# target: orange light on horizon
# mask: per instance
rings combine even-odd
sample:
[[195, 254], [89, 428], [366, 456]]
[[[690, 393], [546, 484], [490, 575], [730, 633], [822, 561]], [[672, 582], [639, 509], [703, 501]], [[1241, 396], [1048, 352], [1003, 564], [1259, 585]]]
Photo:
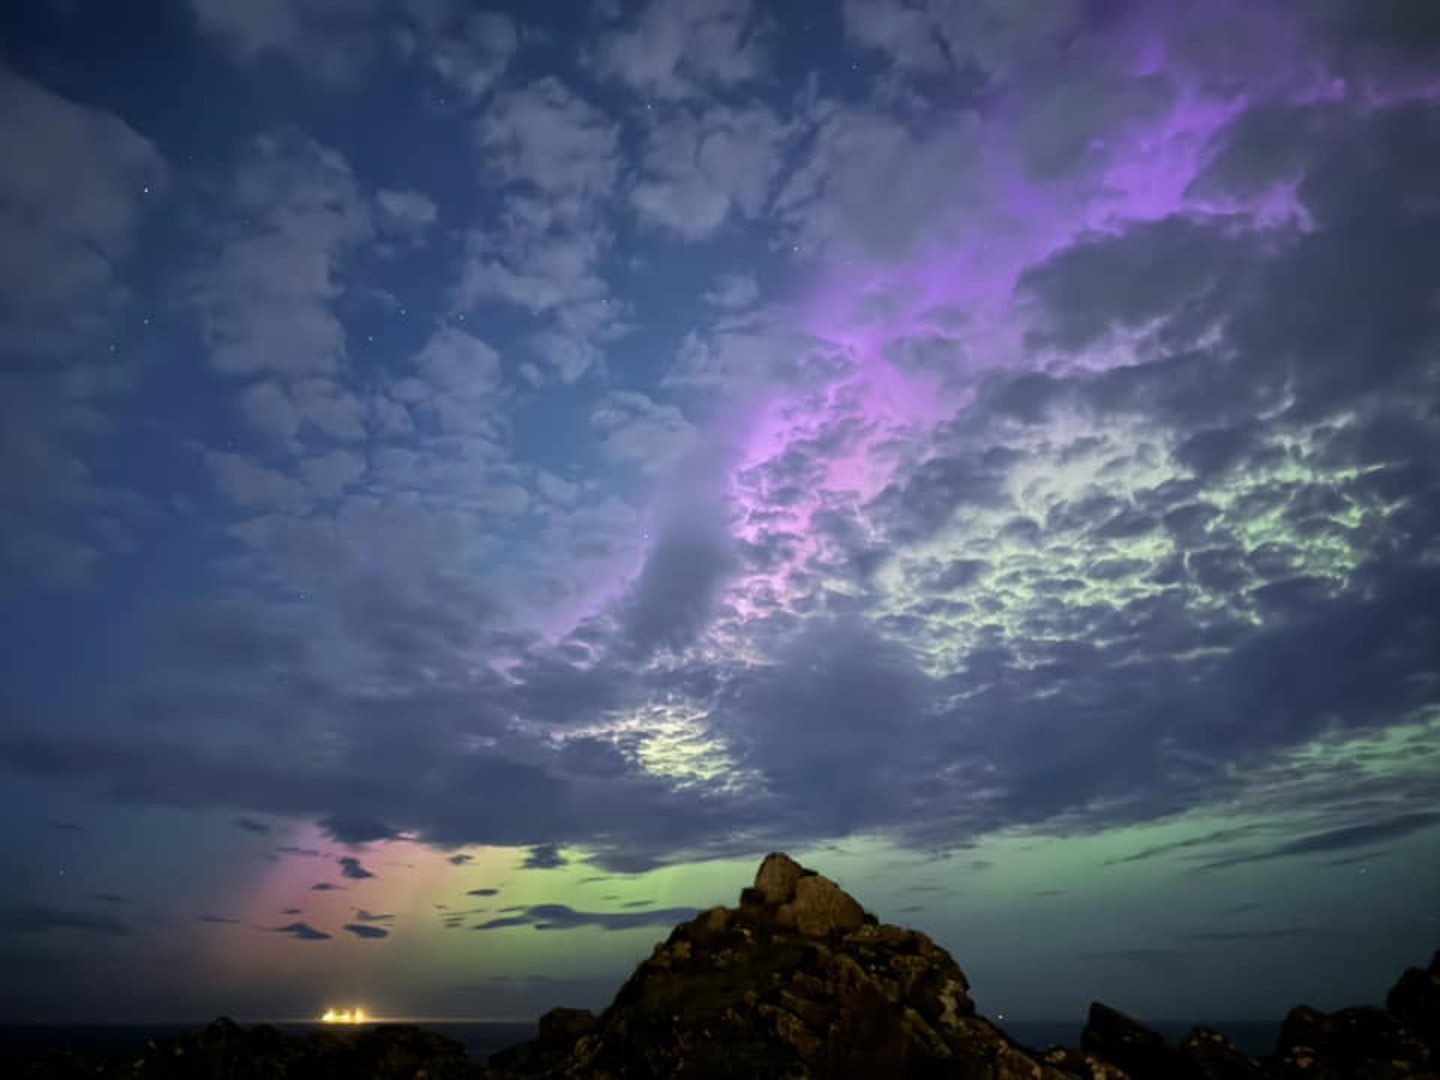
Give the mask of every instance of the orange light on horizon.
[[366, 1022], [367, 1018], [364, 1010], [358, 1007], [354, 1009], [336, 1010], [332, 1008], [325, 1011], [320, 1018], [321, 1022], [329, 1024], [358, 1024]]

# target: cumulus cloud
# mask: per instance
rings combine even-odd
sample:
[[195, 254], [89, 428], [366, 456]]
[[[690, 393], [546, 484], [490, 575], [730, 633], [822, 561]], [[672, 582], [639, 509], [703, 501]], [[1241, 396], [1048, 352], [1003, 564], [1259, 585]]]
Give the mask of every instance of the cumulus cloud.
[[730, 218], [755, 219], [765, 208], [781, 165], [781, 146], [788, 132], [770, 107], [758, 103], [741, 108], [711, 105], [702, 111], [676, 110], [650, 129], [640, 177], [629, 192], [630, 201], [641, 220], [674, 233], [686, 240], [700, 240], [718, 231]]
[[589, 58], [597, 73], [620, 81], [639, 93], [674, 99], [690, 97], [712, 87], [732, 87], [754, 80], [763, 72], [766, 61], [767, 24], [750, 0], [648, 0], [632, 19], [605, 26]]
[[347, 162], [337, 153], [294, 131], [254, 138], [229, 187], [227, 224], [216, 232], [213, 254], [194, 274], [190, 294], [214, 368], [231, 376], [274, 372], [291, 378], [334, 374], [345, 352], [345, 330], [331, 305], [340, 292], [341, 265], [347, 252], [372, 233], [371, 216]]

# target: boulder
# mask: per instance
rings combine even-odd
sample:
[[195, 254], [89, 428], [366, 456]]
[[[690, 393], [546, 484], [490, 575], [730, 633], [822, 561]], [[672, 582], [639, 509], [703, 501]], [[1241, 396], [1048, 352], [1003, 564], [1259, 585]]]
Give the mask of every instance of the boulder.
[[1440, 950], [1432, 958], [1428, 969], [1413, 967], [1406, 970], [1387, 995], [1385, 1005], [1387, 1011], [1415, 1036], [1425, 1042], [1433, 1055], [1440, 1061]]
[[1116, 1065], [1134, 1080], [1170, 1080], [1180, 1074], [1182, 1066], [1179, 1054], [1164, 1038], [1135, 1019], [1100, 1002], [1092, 1002], [1089, 1008], [1086, 1025], [1082, 1030], [1081, 1045], [1083, 1050]]
[[1221, 1033], [1198, 1025], [1189, 1032], [1179, 1046], [1179, 1055], [1184, 1064], [1184, 1076], [1191, 1080], [1264, 1080], [1265, 1073], [1258, 1061], [1241, 1051]]
[[794, 895], [795, 887], [806, 870], [785, 853], [773, 852], [764, 857], [757, 872], [753, 886], [760, 900], [767, 905], [778, 906], [787, 903]]
[[1285, 1078], [1307, 1077], [1319, 1080], [1364, 1077], [1368, 1080], [1407, 1080], [1432, 1072], [1430, 1048], [1386, 1011], [1375, 1007], [1355, 1006], [1327, 1014], [1306, 1006], [1296, 1006], [1286, 1016], [1276, 1045], [1274, 1076]]
[[779, 926], [813, 936], [822, 936], [854, 930], [865, 924], [865, 913], [861, 905], [826, 877], [814, 875], [799, 878], [793, 885], [793, 898], [778, 907], [776, 917]]

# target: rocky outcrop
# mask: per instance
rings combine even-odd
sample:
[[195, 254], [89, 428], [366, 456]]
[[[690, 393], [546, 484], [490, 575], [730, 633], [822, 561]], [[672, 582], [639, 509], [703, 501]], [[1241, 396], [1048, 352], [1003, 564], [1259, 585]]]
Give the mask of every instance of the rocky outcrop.
[[566, 1021], [582, 1032], [569, 1045], [543, 1032], [534, 1042], [491, 1058], [492, 1080], [519, 1078], [675, 1078], [968, 1077], [993, 1079], [1064, 1080], [1068, 1075], [1014, 1044], [1002, 1031], [976, 1015], [965, 976], [949, 954], [921, 932], [881, 924], [835, 883], [778, 853], [767, 856], [735, 909], [715, 907], [676, 927], [621, 988], [610, 1006], [590, 1022]]
[[597, 1015], [569, 1010], [547, 1014], [537, 1040], [492, 1057], [487, 1080], [617, 1080], [624, 1078], [866, 1078], [944, 1080], [1264, 1080], [1296, 1077], [1439, 1078], [1432, 1049], [1440, 992], [1440, 953], [1428, 969], [1407, 971], [1388, 998], [1387, 1009], [1347, 1009], [1329, 1016], [1306, 1009], [1292, 1010], [1273, 1056], [1257, 1061], [1216, 1031], [1197, 1026], [1176, 1044], [1104, 1003], [1092, 1003], [1079, 1048], [1055, 1047], [1032, 1053], [976, 1013], [966, 977], [950, 955], [923, 933], [880, 923], [835, 883], [778, 852], [766, 857], [736, 908], [715, 907], [676, 927], [621, 988], [610, 1006]]
[[1440, 1080], [1440, 956], [1401, 975], [1382, 1008], [1354, 1007], [1327, 1014], [1299, 1005], [1286, 1016], [1274, 1055], [1256, 1060], [1217, 1032], [1199, 1026], [1175, 1044], [1128, 1015], [1096, 1001], [1091, 1005], [1079, 1048], [1053, 1047], [1038, 1053], [1019, 1045], [976, 1012], [965, 975], [948, 953], [922, 932], [880, 923], [834, 882], [776, 852], [766, 857], [736, 908], [714, 907], [673, 928], [598, 1015], [579, 1009], [554, 1009], [541, 1018], [536, 1039], [493, 1055], [485, 1068], [468, 1060], [459, 1043], [411, 1026], [384, 1025], [291, 1038], [263, 1025], [244, 1030], [226, 1019], [180, 1039], [149, 1043], [140, 1052], [101, 1059], [56, 1052], [0, 1063], [2, 1075], [29, 1078], [141, 1080], [648, 1080], [1117, 1080]]

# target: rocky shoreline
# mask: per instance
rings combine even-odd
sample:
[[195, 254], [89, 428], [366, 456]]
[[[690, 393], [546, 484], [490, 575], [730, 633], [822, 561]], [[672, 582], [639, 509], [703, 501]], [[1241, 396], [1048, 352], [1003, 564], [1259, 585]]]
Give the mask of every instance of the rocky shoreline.
[[181, 1038], [151, 1042], [137, 1052], [102, 1059], [59, 1051], [12, 1061], [6, 1073], [25, 1078], [163, 1080], [598, 1080], [691, 1078], [695, 1080], [861, 1080], [1316, 1080], [1440, 1080], [1440, 951], [1425, 968], [1408, 968], [1390, 991], [1383, 1007], [1353, 1006], [1327, 1015], [1301, 1004], [1287, 1013], [1273, 1054], [1255, 1059], [1217, 1032], [1201, 1027], [1172, 1042], [1099, 1001], [1091, 1004], [1079, 1047], [1024, 1048], [976, 1011], [967, 979], [953, 958], [922, 932], [881, 923], [835, 883], [777, 852], [766, 857], [736, 908], [714, 907], [673, 928], [600, 1013], [558, 1007], [541, 1018], [537, 1037], [477, 1064], [456, 1041], [404, 1024], [290, 1037], [263, 1025], [245, 1029], [224, 1018]]

